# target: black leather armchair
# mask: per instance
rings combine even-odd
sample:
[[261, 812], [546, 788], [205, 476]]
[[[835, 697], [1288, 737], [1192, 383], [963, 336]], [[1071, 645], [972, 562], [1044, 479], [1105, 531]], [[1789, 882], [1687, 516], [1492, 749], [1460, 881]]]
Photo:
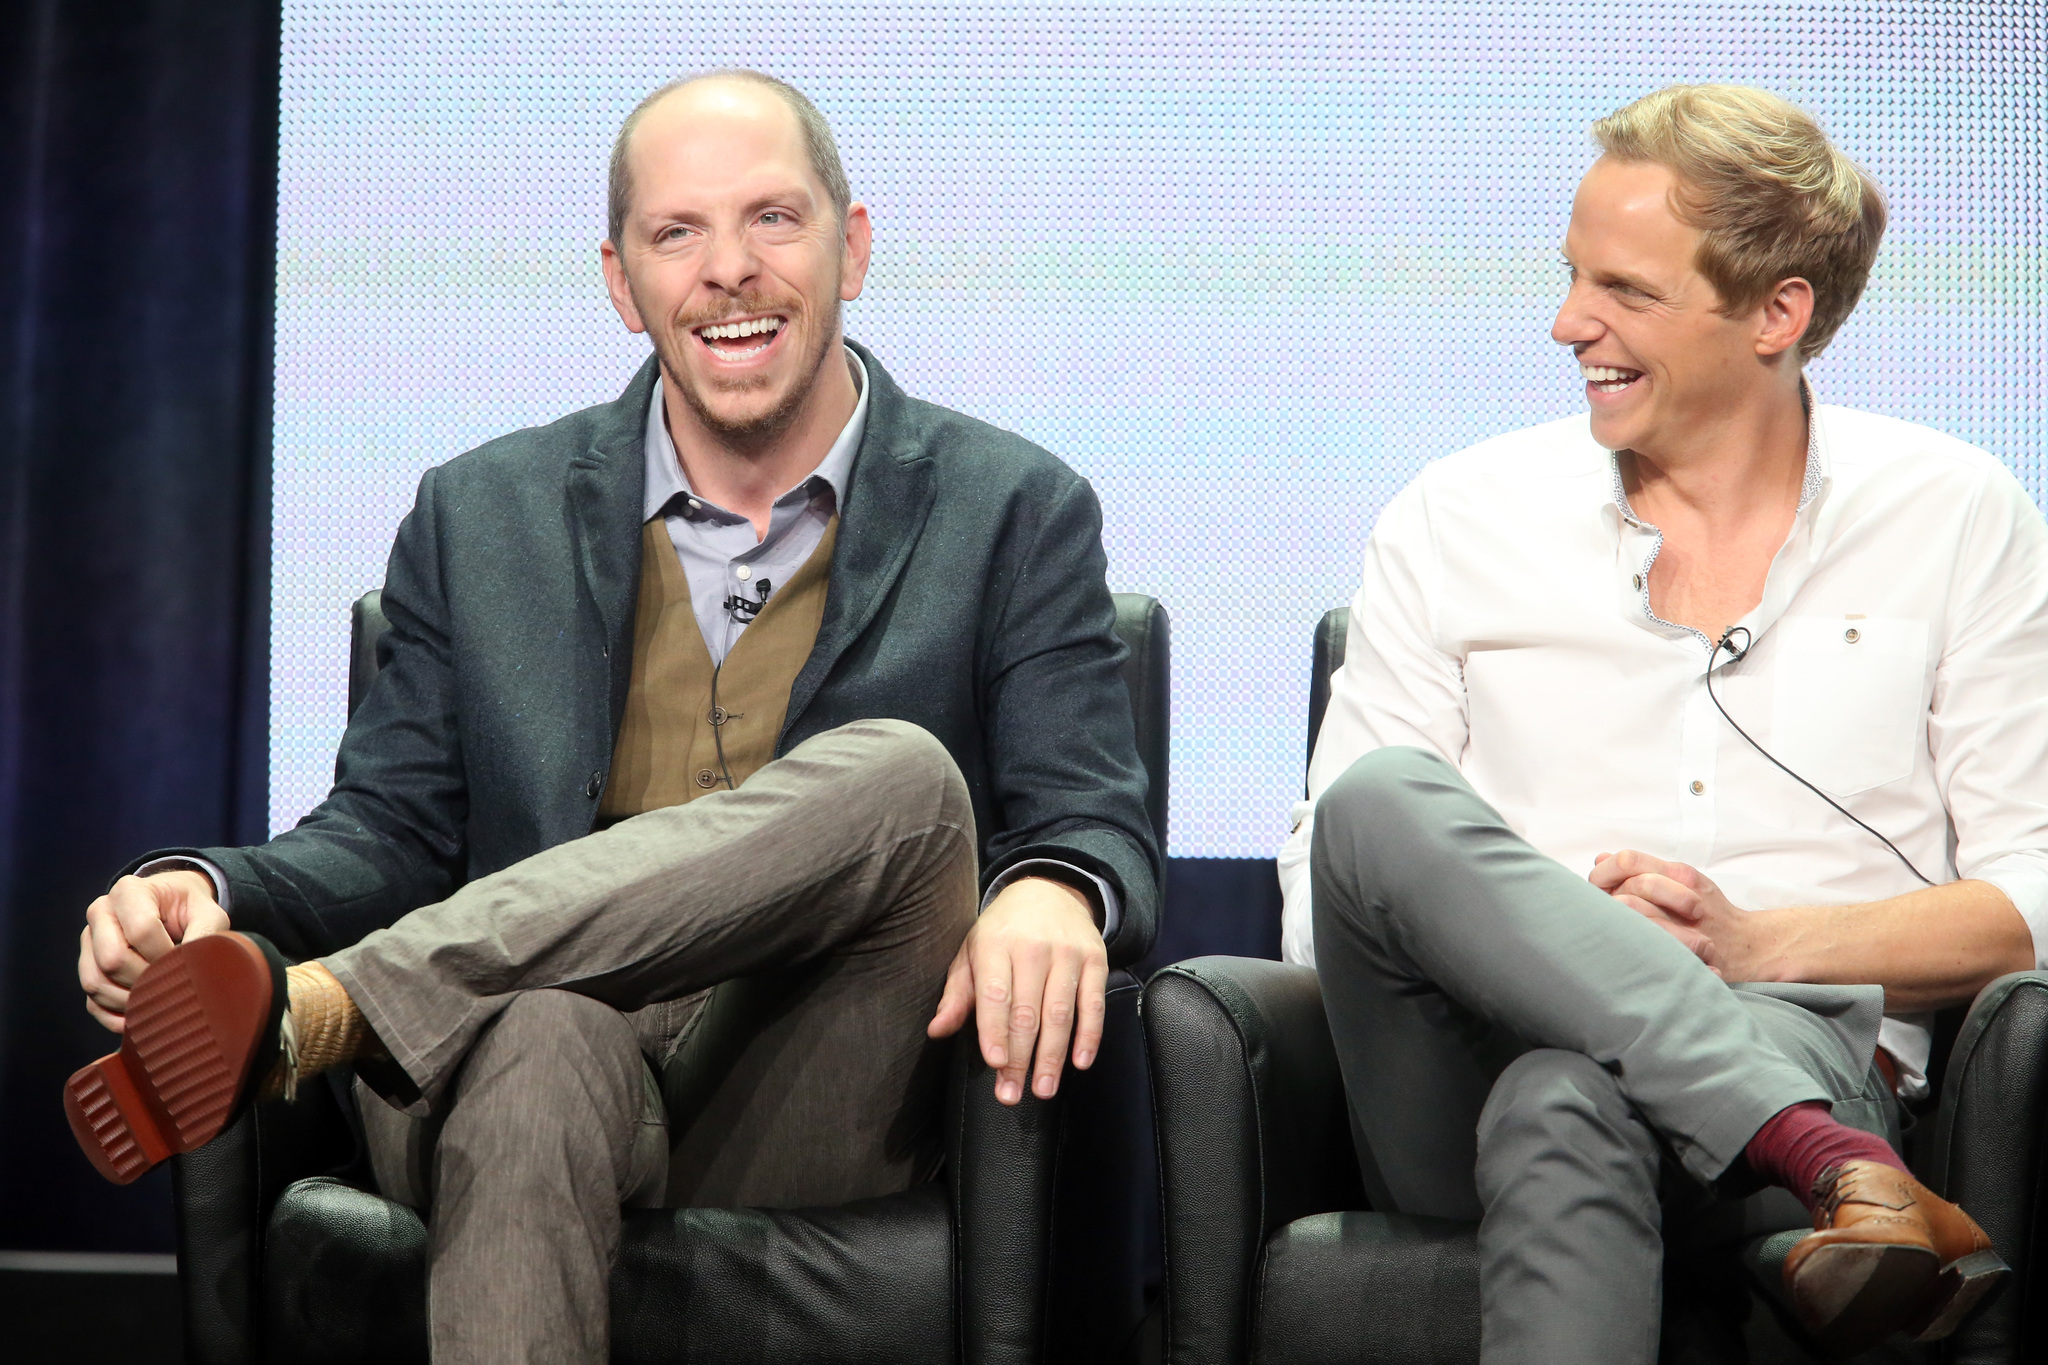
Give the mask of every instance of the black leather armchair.
[[[1070, 1072], [1055, 1100], [1001, 1107], [968, 1030], [955, 1049], [947, 1106], [949, 1150], [942, 1180], [901, 1194], [833, 1208], [641, 1211], [629, 1214], [613, 1279], [614, 1360], [625, 1362], [929, 1362], [933, 1365], [1128, 1360], [1144, 1313], [1141, 1230], [1154, 1187], [1145, 1059], [1137, 1018], [1138, 982], [1122, 971], [1112, 975], [1104, 1046], [1089, 1072]], [[208, 1146], [177, 1161], [174, 1174], [188, 1358], [200, 1363], [426, 1361], [425, 1230], [416, 1212], [368, 1192], [343, 1085], [314, 1086], [295, 1104], [259, 1104]], [[1130, 651], [1125, 668], [1150, 787], [1149, 812], [1163, 841], [1166, 824], [1169, 632], [1165, 609], [1151, 597], [1117, 593], [1118, 629]], [[386, 626], [374, 592], [355, 604], [350, 681], [351, 710], [376, 670], [375, 642]]]
[[[1175, 1365], [1472, 1362], [1478, 1359], [1477, 1251], [1473, 1225], [1367, 1211], [1349, 1113], [1314, 971], [1255, 958], [1207, 957], [1163, 969], [1145, 987], [1141, 1009], [1152, 1063], [1164, 1206], [1167, 1359]], [[1987, 1311], [1936, 1349], [1893, 1346], [1859, 1359], [1926, 1360], [1987, 1365], [2048, 1360], [2048, 1303], [2034, 1265], [2048, 1224], [2042, 1202], [2048, 1166], [2048, 974], [2028, 972], [2000, 978], [1937, 1034], [1939, 1108], [1920, 1116], [1907, 1145], [1916, 1170], [1935, 1190], [1969, 1207], [2016, 1270], [2013, 1282]], [[1717, 1304], [1682, 1305], [1667, 1294], [1666, 1360], [1801, 1363], [1814, 1359], [1777, 1303], [1778, 1269], [1797, 1232], [1754, 1239], [1733, 1256], [1721, 1249], [1686, 1261], [1685, 1288], [1720, 1297]], [[1310, 744], [1327, 703], [1329, 675], [1343, 662], [1344, 612], [1335, 611], [1317, 629]]]

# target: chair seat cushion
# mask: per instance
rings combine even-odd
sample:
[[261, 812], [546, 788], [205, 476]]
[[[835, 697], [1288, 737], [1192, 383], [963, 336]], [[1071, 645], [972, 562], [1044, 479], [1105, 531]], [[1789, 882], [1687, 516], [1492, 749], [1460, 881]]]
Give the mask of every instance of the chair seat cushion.
[[[952, 1285], [952, 1228], [945, 1185], [933, 1183], [899, 1195], [812, 1210], [659, 1210], [628, 1213], [612, 1281], [614, 1362], [835, 1362], [904, 1362], [908, 1365], [951, 1365], [956, 1356]], [[262, 1273], [269, 1359], [313, 1365], [348, 1361], [427, 1362], [425, 1301], [426, 1230], [416, 1211], [325, 1176], [297, 1182], [280, 1197], [269, 1220]]]
[[1454, 1221], [1367, 1212], [1313, 1214], [1282, 1227], [1269, 1237], [1255, 1280], [1253, 1360], [1298, 1365], [1470, 1365], [1479, 1360], [1479, 1260], [1474, 1226]]

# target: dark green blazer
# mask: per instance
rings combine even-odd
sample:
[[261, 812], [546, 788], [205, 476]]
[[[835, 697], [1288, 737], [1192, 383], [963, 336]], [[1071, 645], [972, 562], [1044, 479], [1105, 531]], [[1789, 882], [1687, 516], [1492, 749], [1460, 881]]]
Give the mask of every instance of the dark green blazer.
[[[332, 793], [295, 828], [256, 848], [193, 850], [226, 871], [235, 925], [270, 936], [293, 958], [334, 951], [477, 878], [592, 830], [628, 690], [641, 548], [645, 419], [657, 370], [651, 358], [616, 401], [502, 437], [426, 473], [390, 556], [381, 604], [392, 626], [380, 650], [381, 670], [342, 738]], [[777, 752], [857, 718], [896, 717], [925, 727], [951, 751], [973, 796], [985, 881], [1020, 859], [1050, 857], [1096, 872], [1118, 889], [1123, 913], [1108, 950], [1119, 966], [1144, 956], [1156, 936], [1160, 855], [1150, 826], [1100, 537], [1100, 507], [1089, 485], [1054, 456], [1017, 436], [905, 395], [870, 354], [856, 346], [872, 384], [867, 424], [842, 507], [827, 604], [815, 648], [795, 682]]]

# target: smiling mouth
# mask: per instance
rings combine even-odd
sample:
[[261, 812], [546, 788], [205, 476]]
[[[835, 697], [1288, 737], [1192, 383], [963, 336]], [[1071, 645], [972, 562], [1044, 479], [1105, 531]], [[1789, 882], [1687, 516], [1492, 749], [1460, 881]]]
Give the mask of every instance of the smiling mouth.
[[1643, 372], [1624, 368], [1580, 363], [1581, 376], [1593, 390], [1602, 394], [1612, 395], [1622, 393], [1643, 376]]
[[705, 325], [693, 329], [693, 334], [708, 351], [723, 361], [743, 361], [759, 355], [772, 346], [788, 320], [778, 314]]

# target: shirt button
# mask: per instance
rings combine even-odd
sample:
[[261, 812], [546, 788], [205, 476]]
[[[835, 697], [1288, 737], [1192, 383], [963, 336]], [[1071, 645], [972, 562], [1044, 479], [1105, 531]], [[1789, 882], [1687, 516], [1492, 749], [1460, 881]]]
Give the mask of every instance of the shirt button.
[[1638, 592], [1643, 588], [1644, 580], [1642, 574], [1636, 574], [1633, 578], [1633, 586]]
[[696, 774], [695, 781], [700, 787], [708, 789], [716, 784], [716, 775], [711, 769], [703, 769]]
[[1846, 630], [1843, 637], [1845, 642], [1853, 644], [1857, 642], [1860, 638], [1860, 631], [1853, 627]]
[[604, 773], [601, 771], [591, 773], [588, 779], [585, 788], [586, 797], [593, 799], [598, 797], [602, 789]]
[[751, 578], [751, 570], [749, 566], [741, 565], [736, 570], [736, 577], [742, 581], [746, 581]]
[[688, 506], [693, 511], [702, 511], [702, 503], [698, 500], [693, 498], [688, 500]]
[[1696, 795], [1704, 794], [1705, 788], [1705, 784], [1699, 780], [1695, 780], [1690, 783], [1689, 790]]

